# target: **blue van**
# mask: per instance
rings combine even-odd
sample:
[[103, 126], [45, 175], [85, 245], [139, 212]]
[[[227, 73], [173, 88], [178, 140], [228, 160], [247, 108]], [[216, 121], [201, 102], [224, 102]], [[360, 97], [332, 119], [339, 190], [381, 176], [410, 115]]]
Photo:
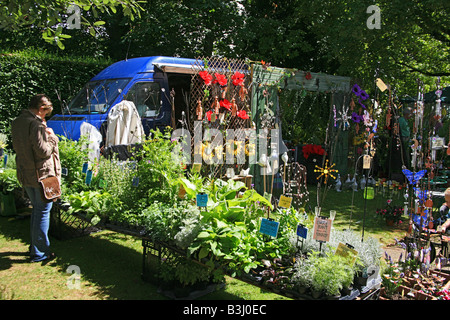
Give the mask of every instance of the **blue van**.
[[[195, 68], [201, 63], [194, 59], [158, 56], [127, 59], [117, 62], [106, 68], [92, 78], [62, 110], [61, 114], [56, 114], [48, 120], [48, 126], [52, 128], [56, 134], [75, 140], [80, 139], [80, 127], [82, 123], [86, 122], [94, 126], [105, 136], [108, 114], [112, 107], [123, 100], [133, 101], [140, 115], [145, 133], [148, 135], [151, 129], [162, 128], [170, 126], [173, 119], [180, 119], [183, 111], [188, 115], [188, 98], [190, 90], [191, 78]], [[172, 119], [172, 103], [175, 107], [174, 110], [175, 114]]]

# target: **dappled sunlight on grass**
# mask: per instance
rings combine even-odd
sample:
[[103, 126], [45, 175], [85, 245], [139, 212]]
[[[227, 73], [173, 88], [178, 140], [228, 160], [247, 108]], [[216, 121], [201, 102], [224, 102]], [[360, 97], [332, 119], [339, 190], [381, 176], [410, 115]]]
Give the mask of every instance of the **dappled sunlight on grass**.
[[[354, 191], [350, 190], [338, 192], [331, 188], [327, 190], [320, 188], [319, 200], [321, 205], [321, 214], [328, 217], [330, 210], [336, 210], [337, 212], [333, 226], [338, 230], [349, 229], [362, 233], [364, 226], [364, 237], [371, 236], [380, 240], [383, 245], [389, 244], [395, 241], [394, 239], [403, 237], [406, 231], [408, 222], [408, 217], [404, 215], [403, 223], [393, 226], [387, 226], [384, 219], [376, 214], [376, 210], [385, 207], [388, 198], [376, 193], [374, 199], [368, 200], [363, 199], [363, 190]], [[307, 210], [313, 210], [317, 203], [317, 190], [316, 186], [307, 185], [310, 193], [310, 201]], [[403, 200], [401, 195], [394, 195], [392, 205], [403, 206]]]

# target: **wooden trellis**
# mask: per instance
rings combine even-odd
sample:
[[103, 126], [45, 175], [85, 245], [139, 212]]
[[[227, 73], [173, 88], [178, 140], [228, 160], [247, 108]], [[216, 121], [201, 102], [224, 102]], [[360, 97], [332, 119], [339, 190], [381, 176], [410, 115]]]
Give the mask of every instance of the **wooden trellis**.
[[[252, 148], [249, 144], [247, 134], [245, 130], [251, 127], [250, 86], [250, 67], [244, 60], [215, 57], [199, 57], [192, 67], [194, 71], [191, 82], [190, 110], [188, 119], [191, 132], [192, 143], [191, 148], [194, 154], [194, 163], [199, 159], [208, 164], [202, 167], [202, 172], [208, 174], [213, 178], [219, 178], [225, 176], [228, 168], [233, 168], [236, 175], [248, 166], [248, 155]], [[230, 159], [226, 159], [227, 150], [233, 150], [234, 157], [233, 164], [228, 163]], [[211, 136], [206, 135], [207, 129], [217, 129], [221, 135]], [[227, 137], [226, 132], [230, 129], [234, 129], [234, 138]], [[242, 82], [234, 78], [240, 74], [244, 76]], [[240, 162], [245, 161], [244, 163], [238, 163], [237, 156]], [[201, 139], [197, 136], [201, 132]], [[210, 143], [204, 141], [210, 139]], [[219, 144], [223, 148], [217, 147]]]

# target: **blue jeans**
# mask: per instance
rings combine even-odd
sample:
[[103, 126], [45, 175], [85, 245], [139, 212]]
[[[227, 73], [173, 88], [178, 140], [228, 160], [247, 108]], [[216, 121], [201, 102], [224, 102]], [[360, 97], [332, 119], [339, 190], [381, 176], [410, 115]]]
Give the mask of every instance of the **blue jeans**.
[[33, 207], [31, 216], [30, 229], [31, 234], [30, 253], [31, 261], [36, 262], [47, 259], [51, 255], [48, 233], [50, 221], [50, 211], [54, 202], [46, 202], [42, 200], [40, 188], [24, 187], [29, 197]]

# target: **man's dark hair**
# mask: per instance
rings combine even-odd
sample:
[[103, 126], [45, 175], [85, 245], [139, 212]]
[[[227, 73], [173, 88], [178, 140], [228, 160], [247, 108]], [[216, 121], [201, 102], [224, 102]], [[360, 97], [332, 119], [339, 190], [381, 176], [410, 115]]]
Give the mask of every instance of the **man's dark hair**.
[[50, 102], [50, 99], [44, 94], [35, 94], [31, 99], [29, 105], [29, 109], [31, 109], [38, 110], [42, 104], [42, 99], [45, 98], [47, 98]]

